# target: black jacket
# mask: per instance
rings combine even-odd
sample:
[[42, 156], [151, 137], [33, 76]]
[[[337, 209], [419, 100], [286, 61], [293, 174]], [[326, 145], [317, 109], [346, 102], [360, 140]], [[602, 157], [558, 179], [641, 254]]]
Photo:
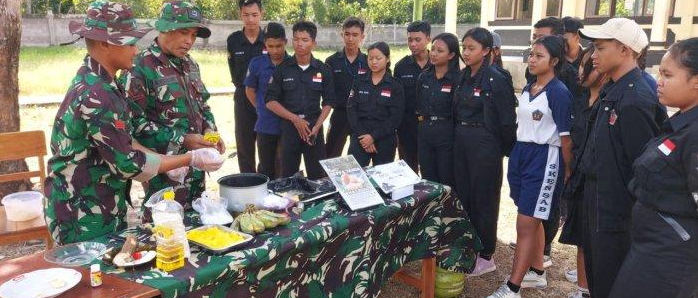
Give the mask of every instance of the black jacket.
[[364, 134], [370, 134], [373, 139], [377, 141], [390, 135], [394, 135], [404, 116], [404, 93], [403, 88], [399, 81], [386, 72], [381, 82], [374, 86], [370, 74], [359, 77], [354, 81], [347, 103], [347, 115], [351, 130], [353, 135], [357, 137]]
[[632, 174], [632, 164], [641, 153], [648, 141], [659, 133], [659, 127], [668, 117], [662, 110], [657, 98], [643, 78], [641, 70], [636, 68], [622, 77], [616, 82], [609, 82], [602, 90], [599, 100], [594, 104], [586, 131], [587, 135], [580, 159], [579, 169], [588, 179], [597, 179], [597, 212], [598, 216], [597, 229], [604, 231], [628, 231], [630, 224], [631, 208], [635, 200], [627, 187]]
[[[471, 78], [469, 71], [462, 75], [454, 96], [454, 116], [457, 126], [460, 121], [484, 124], [487, 130], [497, 138], [504, 154], [508, 155], [516, 140], [516, 97], [510, 80], [494, 66], [489, 66], [482, 69], [482, 73]], [[474, 82], [475, 78], [480, 78], [479, 82]]]

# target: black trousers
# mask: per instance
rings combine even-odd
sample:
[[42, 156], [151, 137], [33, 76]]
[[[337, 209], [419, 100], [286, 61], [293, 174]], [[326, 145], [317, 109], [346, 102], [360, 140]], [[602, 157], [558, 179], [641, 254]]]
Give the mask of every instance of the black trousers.
[[597, 180], [587, 178], [584, 183], [584, 198], [583, 209], [584, 215], [582, 220], [584, 229], [582, 242], [585, 258], [585, 268], [590, 292], [592, 297], [597, 298], [606, 298], [611, 297], [610, 294], [612, 287], [629, 250], [630, 244], [630, 233], [627, 231], [599, 231], [597, 221], [598, 221], [597, 204]]
[[256, 173], [256, 168], [255, 147], [256, 135], [254, 128], [257, 118], [256, 111], [245, 95], [244, 91], [244, 87], [236, 88], [234, 98], [234, 113], [235, 135], [237, 151], [237, 156], [240, 173]]
[[654, 210], [637, 201], [633, 209], [632, 217], [633, 223], [631, 232], [632, 240], [630, 250], [617, 277], [610, 297], [619, 298], [632, 298], [678, 297], [682, 291], [686, 297], [692, 291], [698, 291], [698, 219], [671, 217], [680, 228], [691, 236], [688, 240], [682, 239], [679, 233]]
[[[325, 159], [326, 153], [323, 131], [321, 127], [314, 146], [309, 145], [301, 139], [293, 123], [287, 120], [281, 120], [281, 127], [282, 132], [281, 139], [281, 155], [282, 177], [289, 177], [298, 172], [300, 167], [301, 155], [304, 161], [306, 172], [306, 176], [310, 179], [315, 180], [326, 176], [319, 162], [321, 160]], [[317, 119], [305, 119], [313, 126]]]
[[402, 159], [417, 173], [419, 173], [418, 150], [418, 123], [416, 115], [413, 113], [406, 113], [397, 131], [398, 141], [398, 151], [400, 159]]
[[550, 256], [552, 247], [552, 243], [558, 232], [560, 225], [561, 211], [561, 207], [565, 202], [560, 201], [560, 204], [551, 209], [551, 211], [548, 220], [542, 221], [542, 223], [544, 230], [545, 240], [544, 255]]
[[453, 163], [454, 128], [451, 120], [438, 120], [434, 121], [426, 120], [419, 123], [418, 130], [418, 154], [419, 166], [423, 179], [447, 185], [452, 186], [454, 181]]
[[281, 178], [281, 156], [280, 152], [281, 144], [281, 135], [268, 134], [257, 132], [257, 145], [259, 160], [259, 164], [258, 173], [266, 175], [271, 179]]
[[346, 141], [350, 134], [351, 133], [348, 121], [346, 108], [341, 107], [333, 109], [327, 134], [326, 149], [326, 154], [327, 158], [338, 157], [342, 155]]
[[477, 127], [456, 125], [455, 130], [454, 156], [453, 162], [455, 177], [455, 190], [477, 233], [483, 243], [484, 249], [479, 253], [489, 256], [494, 255], [497, 239], [497, 226], [500, 202], [500, 195], [503, 176], [503, 168], [501, 147], [499, 141], [484, 127]]
[[390, 135], [378, 141], [373, 141], [377, 151], [376, 153], [367, 153], [362, 147], [357, 136], [351, 136], [349, 150], [349, 154], [353, 155], [357, 161], [362, 167], [367, 167], [372, 160], [374, 166], [377, 165], [393, 162], [395, 159], [395, 152], [397, 144], [396, 135]]

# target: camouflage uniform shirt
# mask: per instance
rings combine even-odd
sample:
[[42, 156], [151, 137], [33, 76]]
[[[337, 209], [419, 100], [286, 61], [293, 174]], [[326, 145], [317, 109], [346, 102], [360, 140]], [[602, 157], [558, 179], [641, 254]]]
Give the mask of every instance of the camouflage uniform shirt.
[[[134, 128], [133, 137], [144, 146], [158, 153], [168, 155], [185, 153], [184, 138], [185, 134], [204, 134], [206, 130], [217, 131], [214, 117], [207, 103], [210, 95], [202, 81], [198, 64], [189, 56], [181, 58], [165, 54], [155, 41], [151, 46], [141, 52], [135, 59], [133, 68], [122, 76], [129, 99], [138, 104], [132, 121]], [[165, 174], [160, 174], [147, 183], [146, 197], [169, 186], [175, 188], [176, 200], [184, 206], [200, 195], [204, 189], [204, 176], [202, 171], [191, 169], [184, 181], [184, 185], [172, 180]]]
[[47, 198], [46, 209], [46, 217], [49, 230], [58, 245], [88, 240], [125, 228], [127, 180], [132, 179], [145, 181], [156, 175], [159, 165], [159, 157], [133, 149], [130, 134], [131, 128], [131, 111], [122, 89], [100, 64], [88, 55], [72, 81], [67, 94], [58, 110], [50, 141], [53, 156], [48, 161], [49, 172], [44, 191]]

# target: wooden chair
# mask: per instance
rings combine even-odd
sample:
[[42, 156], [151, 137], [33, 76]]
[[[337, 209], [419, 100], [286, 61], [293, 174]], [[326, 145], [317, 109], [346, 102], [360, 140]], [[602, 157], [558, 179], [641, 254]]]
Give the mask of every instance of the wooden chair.
[[[43, 131], [29, 131], [25, 132], [20, 132], [0, 133], [0, 161], [18, 160], [27, 158], [38, 157], [39, 171], [27, 171], [4, 174], [0, 174], [0, 182], [24, 180], [34, 177], [39, 177], [42, 189], [45, 182], [46, 174], [44, 156], [47, 154], [45, 136]], [[49, 249], [52, 245], [52, 240], [47, 228], [45, 220], [43, 216], [30, 221], [16, 222], [7, 220], [4, 206], [0, 206], [0, 245], [3, 245], [37, 239], [46, 239]]]
[[421, 291], [420, 298], [433, 298], [435, 294], [436, 258], [422, 259], [422, 269], [421, 276], [416, 276], [406, 271], [408, 270], [401, 269], [393, 275], [395, 279], [405, 284], [415, 287]]

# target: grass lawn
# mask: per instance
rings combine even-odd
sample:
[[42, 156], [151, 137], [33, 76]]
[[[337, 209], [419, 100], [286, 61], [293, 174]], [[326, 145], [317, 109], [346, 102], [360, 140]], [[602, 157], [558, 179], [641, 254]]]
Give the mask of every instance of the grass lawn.
[[[70, 81], [79, 67], [86, 52], [85, 48], [73, 47], [22, 47], [20, 52], [19, 71], [19, 82], [20, 96], [55, 95], [64, 94]], [[193, 50], [192, 55], [200, 65], [204, 82], [209, 88], [218, 88], [231, 86], [231, 80], [227, 64], [227, 52], [223, 50], [202, 50]], [[404, 45], [393, 48], [393, 65], [400, 59], [410, 52]], [[320, 49], [315, 52], [315, 57], [323, 61], [336, 50], [332, 49]]]

